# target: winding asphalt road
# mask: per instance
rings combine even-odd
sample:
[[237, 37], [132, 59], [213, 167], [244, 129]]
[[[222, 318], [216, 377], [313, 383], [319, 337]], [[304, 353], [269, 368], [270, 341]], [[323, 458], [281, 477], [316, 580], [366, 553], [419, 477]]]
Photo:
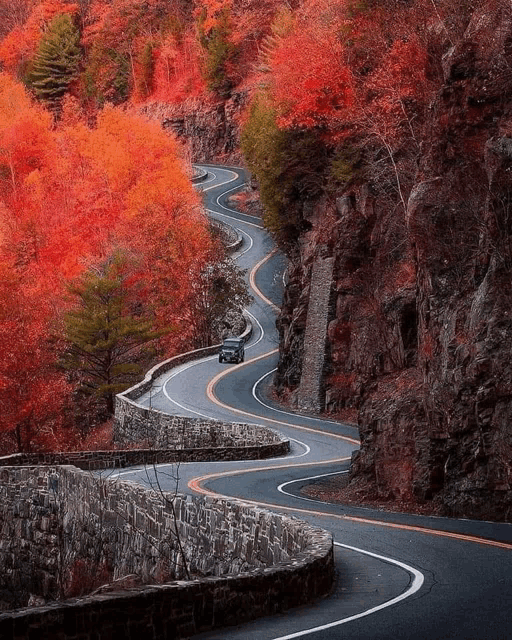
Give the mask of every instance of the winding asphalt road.
[[[300, 496], [300, 487], [316, 476], [346, 472], [352, 451], [357, 447], [357, 430], [350, 426], [294, 414], [275, 408], [268, 399], [271, 376], [277, 362], [276, 306], [282, 298], [284, 263], [258, 219], [232, 210], [227, 205], [227, 197], [245, 183], [243, 170], [207, 165], [208, 179], [201, 184], [209, 214], [233, 225], [245, 239], [237, 257], [239, 265], [248, 270], [254, 301], [249, 309], [254, 329], [246, 350], [246, 362], [239, 365], [219, 364], [216, 356], [189, 363], [162, 376], [140, 402], [173, 414], [208, 417], [266, 425], [286, 435], [293, 443], [288, 457], [264, 461], [180, 464], [176, 479], [176, 468], [161, 465], [157, 472], [163, 489], [172, 489], [179, 480], [179, 490], [237, 498], [300, 517], [331, 531], [334, 535], [337, 580], [333, 594], [312, 605], [234, 628], [228, 628], [195, 636], [204, 639], [282, 640], [296, 638], [335, 639], [502, 640], [512, 638], [512, 525], [414, 516], [317, 502]], [[117, 473], [124, 478], [150, 485], [155, 480], [147, 469], [131, 469]]]

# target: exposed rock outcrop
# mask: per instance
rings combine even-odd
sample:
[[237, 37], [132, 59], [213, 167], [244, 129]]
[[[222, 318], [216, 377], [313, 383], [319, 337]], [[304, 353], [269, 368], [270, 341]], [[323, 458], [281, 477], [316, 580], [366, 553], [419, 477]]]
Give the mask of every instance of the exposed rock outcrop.
[[[320, 247], [335, 259], [336, 304], [328, 328], [328, 364], [324, 371], [325, 407], [331, 413], [348, 406], [358, 407], [362, 449], [354, 457], [350, 487], [370, 489], [377, 498], [430, 502], [440, 512], [458, 516], [512, 520], [512, 72], [512, 13], [506, 10], [475, 14], [463, 38], [447, 51], [442, 60], [444, 81], [426, 115], [416, 169], [405, 202], [401, 202], [378, 182], [374, 168], [367, 166], [365, 176], [332, 203], [326, 199], [304, 213], [312, 228], [301, 236], [299, 252], [293, 263], [279, 326], [282, 339], [277, 388], [291, 391], [292, 400], [299, 395], [311, 269]], [[407, 160], [407, 149], [395, 155], [398, 172]]]
[[173, 131], [184, 144], [193, 162], [205, 162], [219, 160], [226, 162], [240, 162], [239, 142], [240, 122], [240, 117], [248, 98], [247, 92], [234, 93], [229, 100], [217, 102], [193, 101], [188, 101], [175, 105], [160, 103], [153, 103], [144, 106], [142, 110], [146, 115], [159, 121], [165, 129]]

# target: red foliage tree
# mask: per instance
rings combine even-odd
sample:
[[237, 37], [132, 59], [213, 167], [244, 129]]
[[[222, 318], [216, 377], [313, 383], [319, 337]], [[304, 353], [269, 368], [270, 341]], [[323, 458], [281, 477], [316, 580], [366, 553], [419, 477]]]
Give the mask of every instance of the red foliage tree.
[[177, 38], [174, 34], [164, 35], [154, 50], [154, 66], [152, 99], [177, 104], [189, 98], [197, 98], [203, 95], [206, 89], [205, 83], [200, 71], [201, 65], [201, 53], [198, 41], [194, 34], [188, 33]]
[[[301, 27], [291, 35], [283, 39], [272, 56], [273, 77], [272, 82], [272, 92], [274, 99], [279, 106], [280, 114], [278, 121], [283, 128], [331, 127], [340, 121], [340, 116], [346, 119], [354, 104], [354, 83], [350, 69], [343, 62], [341, 45], [334, 34], [324, 29], [317, 30], [305, 27]], [[327, 62], [329, 55], [331, 60]]]
[[54, 450], [66, 447], [70, 434], [65, 431], [64, 409], [70, 389], [63, 376], [56, 367], [58, 356], [57, 346], [51, 337], [55, 312], [49, 299], [35, 287], [32, 281], [25, 282], [3, 257], [0, 262], [0, 445], [2, 451]]
[[61, 411], [71, 390], [56, 367], [59, 343], [50, 336], [59, 334], [60, 318], [68, 306], [65, 293], [67, 283], [87, 269], [104, 263], [119, 247], [132, 257], [135, 268], [132, 275], [139, 304], [151, 309], [156, 328], [179, 327], [183, 329], [167, 339], [167, 349], [175, 348], [191, 338], [186, 319], [190, 279], [202, 268], [210, 242], [206, 223], [198, 197], [190, 182], [176, 141], [156, 124], [109, 107], [99, 115], [96, 129], [89, 129], [78, 121], [79, 111], [75, 102], [67, 100], [63, 110], [63, 121], [58, 129], [54, 128], [51, 116], [40, 107], [33, 105], [23, 88], [4, 74], [0, 74], [0, 268], [2, 274], [0, 328], [1, 355], [0, 368], [2, 431], [14, 447], [22, 448], [55, 446], [65, 424]]

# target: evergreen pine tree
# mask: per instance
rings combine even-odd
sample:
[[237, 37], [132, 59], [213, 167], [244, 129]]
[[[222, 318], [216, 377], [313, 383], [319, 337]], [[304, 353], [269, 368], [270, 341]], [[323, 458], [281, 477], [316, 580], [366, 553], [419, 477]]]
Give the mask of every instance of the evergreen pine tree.
[[51, 105], [55, 105], [65, 94], [70, 84], [77, 74], [81, 57], [80, 42], [80, 34], [73, 22], [72, 16], [68, 14], [60, 14], [53, 19], [41, 41], [39, 48], [33, 60], [32, 67], [27, 79], [27, 84], [34, 92], [37, 98]]
[[66, 336], [69, 347], [63, 358], [65, 368], [78, 372], [83, 389], [104, 398], [108, 414], [114, 414], [114, 396], [130, 386], [142, 373], [150, 352], [147, 345], [163, 334], [152, 330], [152, 322], [140, 312], [140, 307], [134, 310], [133, 293], [128, 286], [122, 263], [117, 258], [100, 275], [89, 272], [69, 289], [79, 304], [75, 308], [67, 313], [65, 318]]

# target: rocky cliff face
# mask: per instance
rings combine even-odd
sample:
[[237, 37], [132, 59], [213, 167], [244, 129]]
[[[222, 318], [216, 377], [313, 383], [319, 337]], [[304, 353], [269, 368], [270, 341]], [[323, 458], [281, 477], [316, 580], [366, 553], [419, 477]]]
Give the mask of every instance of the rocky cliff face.
[[[336, 412], [345, 407], [358, 408], [362, 448], [353, 461], [351, 488], [370, 490], [377, 498], [429, 502], [440, 512], [460, 516], [512, 520], [512, 20], [509, 12], [475, 14], [463, 38], [446, 53], [442, 62], [444, 80], [427, 114], [417, 166], [402, 203], [388, 186], [377, 180], [375, 167], [366, 166], [365, 179], [339, 195], [335, 202], [326, 198], [302, 211], [311, 229], [303, 234], [290, 271], [285, 303], [279, 323], [282, 338], [277, 390], [297, 398], [303, 364], [303, 345], [312, 265], [319, 254], [335, 257], [333, 284], [335, 302], [330, 316], [324, 384], [326, 410]], [[407, 153], [396, 155], [398, 172], [406, 171]]]
[[[330, 305], [321, 398], [327, 412], [342, 415], [347, 409], [358, 415], [362, 448], [354, 458], [349, 489], [381, 499], [431, 504], [434, 511], [454, 515], [512, 520], [512, 175], [512, 15], [505, 3], [490, 3], [486, 9], [475, 14], [462, 38], [446, 46], [442, 59], [430, 52], [440, 80], [438, 89], [423, 118], [415, 149], [401, 148], [394, 153], [393, 161], [378, 147], [365, 149], [363, 165], [347, 189], [303, 204], [296, 227], [302, 230], [293, 251], [283, 309], [279, 322], [281, 349], [276, 385], [278, 393], [299, 407], [307, 391], [302, 375], [305, 355], [304, 343], [314, 267], [319, 260], [334, 258]], [[249, 96], [242, 91], [223, 103], [183, 104], [176, 108], [156, 103], [144, 109], [185, 142], [192, 161], [240, 162], [239, 147], [240, 118]]]
[[240, 117], [248, 98], [247, 91], [234, 93], [228, 101], [218, 101], [194, 100], [176, 105], [157, 103], [145, 105], [142, 110], [147, 115], [161, 122], [164, 128], [175, 133], [183, 143], [192, 162], [204, 162], [221, 161], [227, 163], [240, 163], [241, 159], [239, 148]]

